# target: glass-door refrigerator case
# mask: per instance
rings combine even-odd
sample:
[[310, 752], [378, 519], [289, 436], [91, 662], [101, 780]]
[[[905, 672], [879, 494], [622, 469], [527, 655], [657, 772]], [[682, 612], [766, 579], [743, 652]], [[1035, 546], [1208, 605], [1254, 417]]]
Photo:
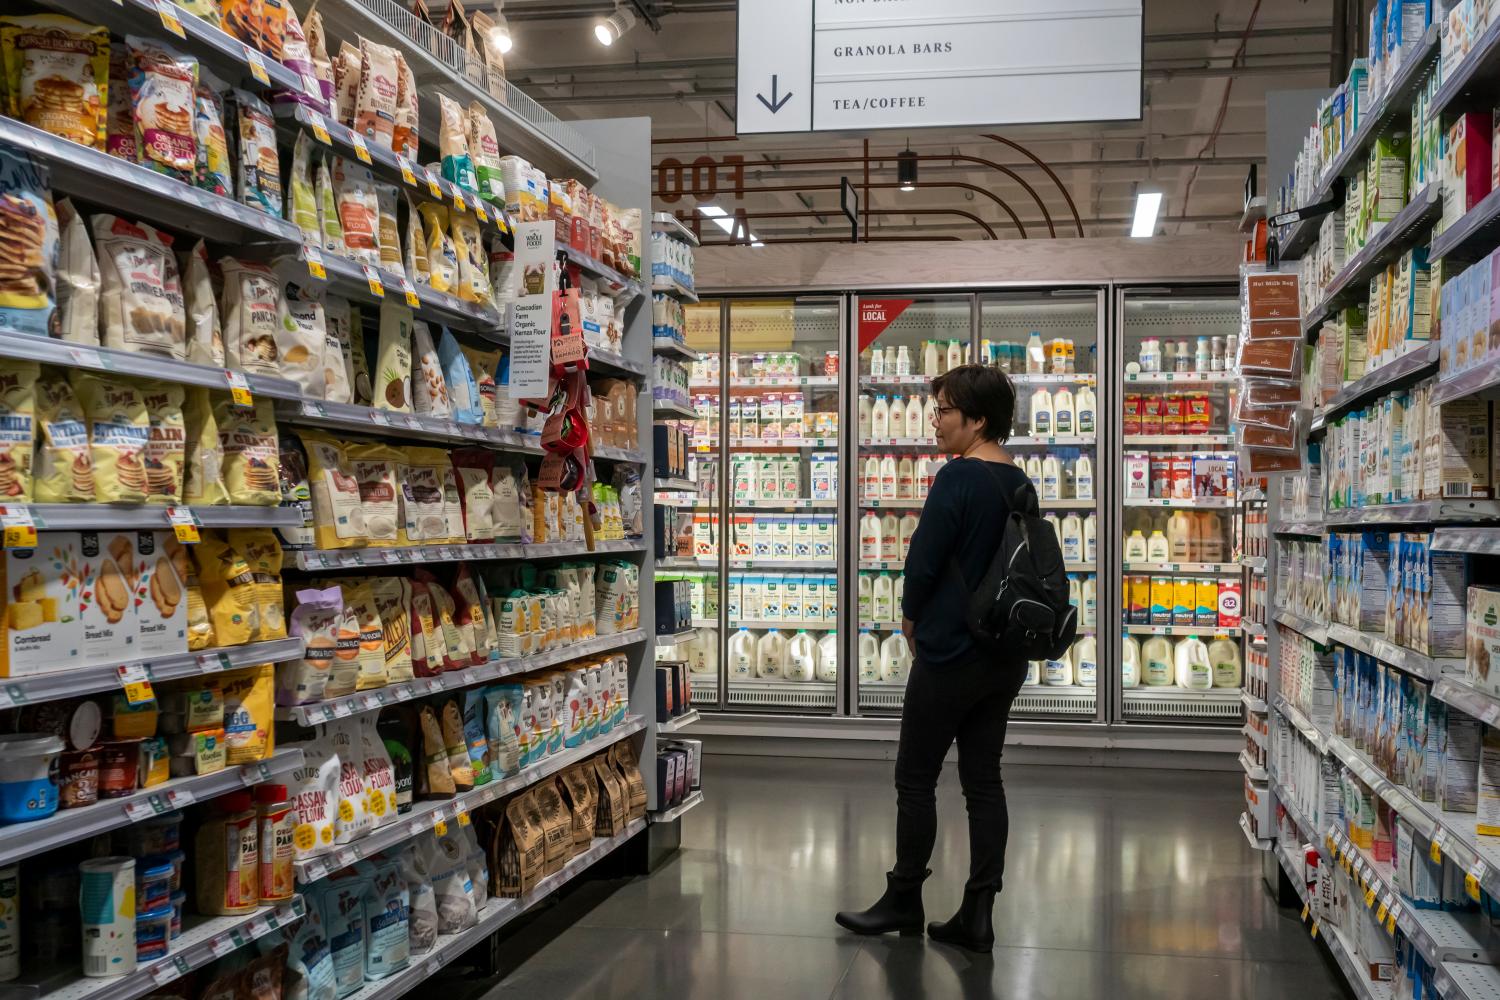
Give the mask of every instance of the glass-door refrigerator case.
[[1017, 390], [1016, 422], [1007, 447], [1033, 478], [1044, 514], [1059, 534], [1080, 622], [1078, 643], [1058, 660], [1031, 664], [1026, 687], [1012, 708], [1019, 717], [1098, 719], [1096, 632], [1098, 599], [1097, 358], [1104, 313], [1103, 291], [1084, 289], [951, 295], [858, 297], [853, 304], [858, 362], [855, 449], [851, 472], [857, 497], [857, 633], [851, 638], [858, 710], [866, 715], [900, 711], [911, 659], [899, 633], [906, 553], [935, 475], [952, 456], [939, 454], [932, 431], [936, 405], [930, 394], [930, 379], [958, 364], [973, 361], [1007, 370]]
[[1119, 653], [1109, 661], [1120, 665], [1120, 700], [1115, 716], [1129, 722], [1239, 722], [1242, 663], [1240, 607], [1242, 582], [1234, 548], [1238, 477], [1229, 420], [1231, 383], [1225, 359], [1232, 357], [1240, 320], [1237, 290], [1232, 287], [1119, 289], [1116, 302], [1120, 347], [1122, 417], [1117, 435], [1121, 497], [1120, 597]]

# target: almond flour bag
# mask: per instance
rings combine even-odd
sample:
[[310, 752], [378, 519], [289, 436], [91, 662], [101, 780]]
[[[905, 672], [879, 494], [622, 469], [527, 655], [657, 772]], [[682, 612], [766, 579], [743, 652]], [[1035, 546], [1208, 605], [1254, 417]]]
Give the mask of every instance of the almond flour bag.
[[378, 266], [381, 261], [379, 241], [379, 208], [372, 171], [357, 162], [334, 156], [332, 172], [333, 187], [344, 244], [345, 256], [363, 265]]
[[458, 265], [458, 277], [457, 292], [459, 298], [465, 301], [486, 305], [491, 304], [492, 298], [488, 267], [488, 255], [485, 250], [477, 219], [467, 213], [450, 213], [451, 233], [454, 251]]
[[415, 365], [413, 375], [413, 408], [416, 413], [447, 419], [452, 416], [447, 387], [439, 354], [433, 342], [430, 329], [424, 321], [415, 321], [413, 329], [413, 352]]
[[354, 379], [351, 352], [351, 316], [350, 305], [347, 300], [335, 295], [326, 295], [323, 303], [325, 327], [324, 372], [324, 398], [331, 402], [342, 403], [351, 403], [353, 399], [352, 386]]
[[323, 398], [326, 381], [325, 353], [328, 339], [321, 287], [305, 280], [303, 267], [291, 258], [281, 258], [276, 269], [277, 276], [285, 282], [279, 310], [276, 339], [281, 377], [294, 382], [306, 397], [316, 399]]
[[184, 413], [184, 387], [173, 383], [146, 381], [141, 384], [141, 395], [148, 416], [149, 434], [145, 455], [148, 502], [176, 505], [184, 501], [184, 469], [186, 454], [186, 433]]
[[59, 231], [56, 285], [58, 328], [57, 336], [64, 341], [96, 346], [100, 344], [98, 304], [101, 280], [98, 265], [87, 229], [70, 199], [61, 198], [55, 202]]
[[172, 237], [147, 225], [128, 222], [113, 215], [101, 214], [92, 217], [101, 281], [99, 306], [103, 345], [110, 348], [156, 354], [182, 361], [186, 354], [184, 301], [172, 247]]
[[279, 447], [273, 401], [268, 397], [256, 397], [252, 410], [236, 406], [228, 394], [218, 394], [214, 402], [214, 419], [218, 426], [223, 457], [223, 478], [232, 505], [277, 506], [281, 501]]
[[300, 435], [307, 454], [309, 481], [317, 547], [322, 550], [365, 546], [368, 538], [359, 484], [344, 445], [329, 436], [303, 431]]
[[94, 475], [88, 430], [83, 411], [64, 372], [48, 368], [35, 380], [35, 414], [37, 450], [32, 497], [35, 503], [95, 502]]
[[342, 593], [336, 586], [325, 589], [302, 589], [295, 593], [296, 605], [289, 615], [289, 634], [304, 640], [305, 648], [302, 656], [277, 668], [277, 705], [299, 705], [323, 701], [329, 674], [336, 656], [339, 627], [343, 612]]
[[[149, 420], [140, 392], [134, 384], [119, 379], [101, 377], [77, 370], [70, 370], [69, 379], [83, 409], [88, 426], [96, 499], [99, 503], [143, 503], [147, 498], [145, 454], [150, 435]], [[30, 401], [28, 395], [26, 462], [24, 466], [28, 499], [30, 484]], [[5, 492], [5, 470], [0, 468], [0, 492]]]
[[129, 56], [129, 81], [139, 161], [152, 169], [187, 183], [193, 183], [197, 159], [196, 139], [194, 130], [195, 92], [198, 81], [198, 62], [155, 40], [132, 35], [126, 37]]
[[184, 498], [189, 505], [221, 505], [229, 503], [228, 489], [223, 477], [223, 451], [209, 390], [205, 387], [189, 386], [185, 388], [184, 415], [186, 430]]
[[225, 344], [225, 359], [228, 367], [249, 374], [279, 377], [278, 319], [281, 311], [281, 283], [272, 270], [263, 264], [226, 257], [219, 264], [223, 276], [222, 327]]
[[185, 257], [181, 258], [187, 331], [186, 358], [190, 362], [217, 368], [225, 368], [226, 360], [220, 316], [213, 288], [205, 241], [199, 240]]
[[387, 298], [380, 305], [380, 319], [377, 360], [374, 370], [374, 404], [376, 408], [395, 412], [410, 413], [413, 322], [413, 313], [408, 307], [396, 303]]

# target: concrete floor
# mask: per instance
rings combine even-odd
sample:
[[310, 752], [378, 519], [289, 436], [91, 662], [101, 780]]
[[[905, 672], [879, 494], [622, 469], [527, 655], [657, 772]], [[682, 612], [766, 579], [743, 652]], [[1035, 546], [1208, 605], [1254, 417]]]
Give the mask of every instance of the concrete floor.
[[[581, 900], [569, 900], [554, 917], [572, 922], [498, 982], [488, 982], [487, 1000], [524, 996], [675, 1000], [679, 998], [819, 1000], [838, 998], [1037, 998], [1329, 1000], [1348, 996], [1333, 967], [1291, 911], [1279, 911], [1259, 879], [1257, 859], [1236, 824], [1243, 797], [1237, 777], [1225, 773], [1007, 766], [1011, 829], [1006, 888], [995, 909], [997, 947], [992, 957], [974, 956], [912, 937], [858, 938], [832, 923], [836, 909], [867, 906], [884, 887], [883, 874], [893, 860], [894, 810], [890, 762], [708, 757], [705, 763], [706, 802], [684, 818], [683, 851], [649, 878], [624, 882], [585, 913], [563, 916]], [[925, 896], [929, 917], [946, 918], [957, 904], [968, 865], [963, 803], [951, 766], [939, 790], [940, 835]]]

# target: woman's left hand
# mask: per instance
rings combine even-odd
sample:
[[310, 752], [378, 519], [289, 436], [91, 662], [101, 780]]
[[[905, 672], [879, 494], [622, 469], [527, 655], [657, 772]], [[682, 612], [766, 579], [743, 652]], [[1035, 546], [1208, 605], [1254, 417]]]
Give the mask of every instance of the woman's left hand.
[[903, 617], [901, 630], [906, 640], [909, 650], [914, 657], [916, 652], [915, 645], [915, 622], [908, 618]]

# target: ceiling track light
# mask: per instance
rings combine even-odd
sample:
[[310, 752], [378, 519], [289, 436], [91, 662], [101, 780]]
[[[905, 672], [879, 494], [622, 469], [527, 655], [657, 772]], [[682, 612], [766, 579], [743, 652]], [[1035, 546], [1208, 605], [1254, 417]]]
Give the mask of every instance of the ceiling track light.
[[638, 23], [638, 17], [634, 10], [626, 3], [618, 2], [614, 13], [596, 22], [594, 28], [594, 33], [597, 41], [606, 47], [610, 46]]
[[507, 54], [512, 50], [514, 43], [508, 21], [503, 12], [503, 0], [496, 0], [495, 9], [492, 19], [494, 24], [490, 29], [492, 41], [501, 54]]
[[914, 191], [917, 185], [918, 175], [918, 161], [917, 154], [908, 148], [897, 154], [898, 181], [899, 189], [904, 192]]

